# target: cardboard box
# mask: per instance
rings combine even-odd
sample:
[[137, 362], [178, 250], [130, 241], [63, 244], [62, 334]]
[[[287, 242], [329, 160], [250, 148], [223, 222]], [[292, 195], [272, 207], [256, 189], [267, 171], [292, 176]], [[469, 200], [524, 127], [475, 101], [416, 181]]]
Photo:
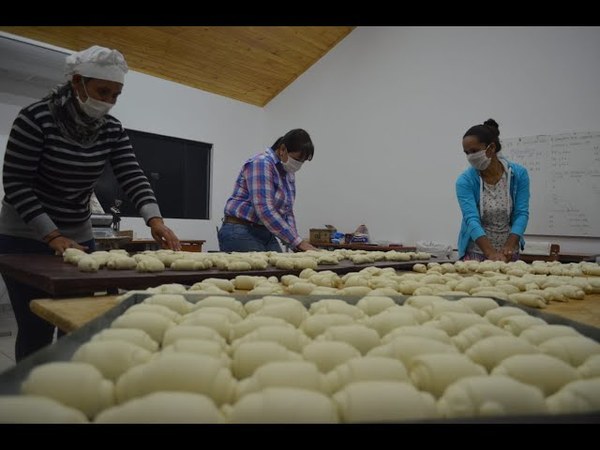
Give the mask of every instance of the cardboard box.
[[309, 229], [310, 234], [309, 235], [309, 240], [311, 244], [327, 244], [331, 243], [331, 236], [337, 230], [333, 229], [323, 228], [325, 229]]

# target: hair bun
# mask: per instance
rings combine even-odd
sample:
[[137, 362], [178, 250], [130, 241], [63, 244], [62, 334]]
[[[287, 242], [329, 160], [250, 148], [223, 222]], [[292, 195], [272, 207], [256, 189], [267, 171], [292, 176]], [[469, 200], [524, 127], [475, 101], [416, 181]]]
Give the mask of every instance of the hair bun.
[[483, 123], [483, 125], [487, 126], [493, 130], [497, 137], [499, 134], [499, 126], [497, 122], [494, 119], [490, 118]]

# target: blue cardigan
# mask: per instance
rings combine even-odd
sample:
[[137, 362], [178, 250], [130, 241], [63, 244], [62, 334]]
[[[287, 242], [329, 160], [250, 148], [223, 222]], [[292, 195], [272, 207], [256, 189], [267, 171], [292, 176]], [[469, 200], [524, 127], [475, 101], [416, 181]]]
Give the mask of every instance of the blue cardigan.
[[[481, 222], [480, 209], [480, 199], [482, 186], [479, 171], [470, 166], [457, 179], [455, 188], [458, 201], [462, 214], [462, 221], [458, 239], [458, 257], [462, 259], [470, 242], [486, 234]], [[523, 236], [527, 226], [529, 215], [529, 200], [530, 196], [529, 185], [529, 176], [526, 168], [502, 158], [500, 160], [508, 173], [508, 187], [510, 194], [510, 232], [520, 236], [520, 249], [524, 248], [525, 242]]]

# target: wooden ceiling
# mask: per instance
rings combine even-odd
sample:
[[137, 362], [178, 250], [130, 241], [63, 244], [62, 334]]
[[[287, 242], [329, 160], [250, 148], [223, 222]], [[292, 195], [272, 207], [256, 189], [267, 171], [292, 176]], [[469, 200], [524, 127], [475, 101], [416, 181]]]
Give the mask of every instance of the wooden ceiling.
[[80, 51], [94, 44], [117, 49], [124, 54], [130, 69], [262, 107], [316, 62], [334, 46], [352, 31], [353, 27], [296, 26], [266, 27], [240, 26], [216, 26], [212, 27], [176, 26], [50, 26], [20, 27], [2, 26], [0, 30], [75, 51]]

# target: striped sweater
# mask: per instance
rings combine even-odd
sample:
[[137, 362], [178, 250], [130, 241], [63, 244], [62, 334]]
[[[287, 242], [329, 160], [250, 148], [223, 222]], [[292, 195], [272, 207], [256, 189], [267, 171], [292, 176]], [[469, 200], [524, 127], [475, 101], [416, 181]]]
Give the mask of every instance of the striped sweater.
[[58, 227], [64, 235], [78, 241], [92, 239], [89, 200], [95, 186], [108, 160], [122, 189], [147, 222], [152, 217], [160, 216], [160, 211], [149, 182], [138, 164], [127, 134], [118, 120], [111, 116], [107, 116], [107, 121], [101, 129], [96, 142], [87, 148], [77, 145], [63, 137], [49, 109], [47, 100], [42, 100], [22, 109], [15, 120], [7, 143], [3, 169], [3, 182], [5, 194], [0, 215], [0, 233], [16, 236], [40, 239]]

